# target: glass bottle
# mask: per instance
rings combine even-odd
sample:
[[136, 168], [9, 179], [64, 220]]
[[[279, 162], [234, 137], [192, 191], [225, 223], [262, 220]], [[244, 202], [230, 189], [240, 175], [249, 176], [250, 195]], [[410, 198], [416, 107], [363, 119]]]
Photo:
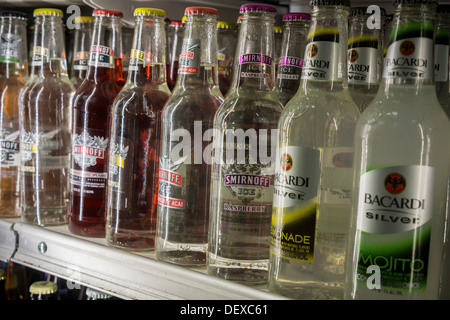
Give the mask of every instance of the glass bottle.
[[163, 107], [170, 95], [166, 80], [165, 43], [166, 39], [164, 19], [166, 15], [164, 10], [148, 8], [138, 8], [134, 10], [135, 22], [135, 33], [130, 58], [129, 70], [127, 83], [117, 97], [113, 105], [110, 140], [109, 176], [108, 189], [107, 224], [107, 233], [106, 238], [109, 245], [129, 250], [145, 250], [154, 249], [156, 227], [157, 205], [158, 172], [161, 136], [161, 116]]
[[215, 8], [199, 7], [187, 7], [185, 11], [186, 19], [182, 51], [180, 57], [177, 82], [171, 96], [163, 109], [161, 151], [159, 173], [158, 205], [156, 255], [158, 259], [180, 265], [189, 266], [206, 266], [206, 249], [208, 242], [209, 203], [211, 168], [211, 142], [214, 115], [223, 101], [218, 83], [217, 64], [217, 20], [218, 12]]
[[129, 66], [130, 58], [130, 54], [132, 49], [134, 33], [134, 28], [123, 25], [122, 26], [122, 40], [123, 62], [123, 73], [124, 79], [127, 79]]
[[167, 34], [168, 59], [167, 72], [167, 83], [170, 90], [172, 91], [175, 86], [177, 80], [177, 76], [179, 60], [179, 54], [180, 56], [183, 41], [183, 37], [184, 27], [181, 21], [174, 20], [169, 23]]
[[17, 217], [21, 215], [20, 200], [20, 155], [19, 138], [20, 134], [19, 121], [19, 108], [18, 97], [21, 89], [23, 88], [28, 77], [28, 69], [26, 27], [27, 17], [25, 13], [10, 11], [2, 11], [0, 14], [0, 150], [1, 154], [0, 167], [0, 217]]
[[114, 100], [121, 89], [117, 81], [115, 69], [116, 52], [120, 52], [121, 40], [120, 35], [122, 11], [98, 9], [93, 11], [94, 27], [90, 49], [89, 68], [85, 79], [77, 90], [73, 99], [72, 154], [70, 176], [70, 204], [68, 212], [68, 221], [69, 229], [72, 233], [83, 236], [96, 237], [105, 237], [108, 166], [108, 148], [110, 133], [110, 118]]
[[62, 23], [63, 12], [58, 9], [39, 8], [34, 11], [35, 23], [33, 47], [33, 54], [31, 64], [32, 69], [30, 78], [21, 92], [19, 97], [20, 111], [21, 187], [21, 193], [22, 221], [42, 225], [63, 224], [67, 222], [67, 212], [69, 200], [69, 186], [68, 181], [70, 162], [71, 142], [70, 138], [71, 128], [71, 102], [75, 89], [67, 74]]
[[74, 85], [76, 89], [80, 86], [82, 82], [85, 78], [89, 67], [88, 65], [90, 52], [90, 48], [92, 40], [93, 28], [93, 23], [94, 17], [90, 16], [82, 16], [74, 18], [75, 28], [73, 44], [73, 60], [71, 66], [71, 75], [70, 79]]
[[359, 116], [359, 111], [348, 92], [347, 83], [347, 21], [350, 4], [348, 0], [312, 0], [311, 5], [311, 22], [304, 56], [300, 88], [284, 109], [279, 124], [280, 131], [276, 164], [271, 237], [271, 248], [269, 282], [268, 287], [270, 291], [296, 299], [343, 299], [344, 265], [351, 206], [353, 139], [356, 122]]
[[389, 14], [385, 16], [383, 28], [383, 59], [385, 57], [390, 36], [391, 36], [392, 26], [393, 14]]
[[346, 299], [438, 299], [441, 266], [443, 250], [448, 179], [449, 175], [450, 151], [447, 144], [450, 139], [450, 126], [449, 121], [438, 101], [434, 84], [434, 47], [433, 42], [436, 2], [425, 0], [410, 1], [406, 0], [397, 0], [390, 41], [386, 55], [382, 80], [378, 94], [359, 119], [355, 135], [355, 159], [353, 215], [350, 228], [351, 232], [347, 270]]
[[218, 21], [217, 28], [217, 33], [218, 51], [217, 55], [218, 61], [218, 76], [220, 89], [223, 96], [225, 96], [230, 86], [235, 54], [236, 42], [237, 41], [236, 24], [231, 22], [223, 21]]
[[450, 33], [450, 5], [437, 5], [437, 11], [435, 27], [435, 85], [438, 99], [447, 115], [450, 119], [450, 86], [449, 75], [450, 71], [449, 66], [449, 55]]
[[[383, 36], [381, 27], [384, 23], [385, 10], [381, 7], [379, 17], [373, 18], [371, 11], [367, 12], [368, 7], [354, 7], [350, 9], [348, 48], [348, 73], [347, 71], [349, 91], [352, 98], [362, 113], [376, 95], [378, 89], [381, 76], [383, 53]], [[370, 19], [375, 21], [367, 21]]]
[[251, 4], [241, 6], [240, 11], [242, 15], [235, 60], [238, 68], [236, 76], [237, 87], [231, 90], [216, 115], [214, 121], [214, 153], [211, 190], [211, 211], [208, 253], [208, 273], [232, 281], [247, 283], [266, 283], [269, 258], [269, 242], [272, 207], [274, 171], [274, 157], [277, 139], [277, 123], [283, 107], [279, 100], [274, 86], [275, 78], [274, 53], [274, 18], [277, 10], [270, 5]]
[[274, 26], [274, 54], [275, 74], [275, 80], [277, 77], [279, 59], [281, 54], [283, 39], [283, 27], [281, 26]]
[[5, 292], [7, 300], [28, 300], [29, 297], [27, 285], [27, 276], [26, 267], [20, 264], [12, 262], [13, 261], [8, 261], [6, 267]]
[[283, 30], [283, 41], [281, 46], [281, 50], [275, 86], [281, 103], [285, 106], [293, 96], [297, 93], [300, 83], [303, 60], [303, 56], [306, 45], [307, 34], [309, 30], [309, 26], [310, 14], [306, 13], [286, 13], [282, 19], [284, 23]]

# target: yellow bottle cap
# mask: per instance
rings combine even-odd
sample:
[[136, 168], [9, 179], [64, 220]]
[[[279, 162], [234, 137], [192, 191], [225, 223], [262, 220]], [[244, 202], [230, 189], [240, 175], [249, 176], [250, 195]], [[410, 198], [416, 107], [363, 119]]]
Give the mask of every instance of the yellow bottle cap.
[[90, 16], [78, 16], [74, 18], [74, 22], [92, 22], [94, 19], [94, 17]]
[[48, 281], [37, 281], [39, 282], [34, 282], [30, 287], [29, 291], [33, 294], [51, 294], [57, 292], [58, 288], [56, 283]]
[[279, 26], [274, 26], [274, 32], [277, 33], [282, 33], [283, 31], [283, 27]]
[[154, 15], [164, 17], [166, 16], [166, 12], [165, 11], [161, 9], [149, 8], [136, 8], [134, 11], [134, 16], [145, 16]]
[[48, 16], [63, 16], [63, 11], [58, 9], [48, 8], [37, 8], [39, 9], [35, 9], [33, 13], [33, 16], [41, 15]]
[[232, 22], [222, 21], [218, 21], [217, 23], [217, 27], [219, 28], [230, 29], [234, 29], [236, 28], [236, 24]]

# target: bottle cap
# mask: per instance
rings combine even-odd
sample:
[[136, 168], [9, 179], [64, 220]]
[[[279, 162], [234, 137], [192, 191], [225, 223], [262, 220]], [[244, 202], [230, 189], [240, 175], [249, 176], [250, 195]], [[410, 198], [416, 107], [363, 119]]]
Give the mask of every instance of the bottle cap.
[[343, 6], [350, 7], [350, 1], [348, 0], [312, 0], [310, 1], [310, 5], [311, 7], [322, 6]]
[[33, 14], [34, 18], [36, 16], [63, 16], [63, 11], [58, 9], [48, 8], [39, 8], [34, 10]]
[[187, 7], [185, 10], [185, 15], [218, 15], [218, 10], [214, 8], [204, 7]]
[[166, 13], [165, 11], [161, 9], [149, 8], [136, 8], [134, 11], [134, 16], [151, 16], [149, 15], [155, 16], [166, 17]]
[[276, 8], [270, 5], [258, 4], [245, 4], [240, 7], [240, 12], [241, 14], [245, 12], [262, 12], [273, 13], [277, 13], [277, 12]]
[[183, 25], [182, 21], [176, 20], [172, 20], [170, 23], [170, 25], [177, 26], [181, 26]]
[[[373, 15], [373, 12], [371, 10], [367, 11], [368, 6], [360, 6], [356, 7], [352, 7], [350, 10], [350, 16], [365, 16], [365, 15], [369, 16]], [[384, 8], [380, 7], [379, 6], [381, 16], [386, 16], [386, 11]]]
[[218, 28], [229, 29], [234, 29], [236, 28], [236, 24], [232, 22], [223, 21], [219, 21], [217, 22], [217, 26]]
[[112, 297], [111, 295], [104, 293], [88, 287], [86, 290], [86, 295], [89, 301], [90, 300], [102, 300], [111, 299]]
[[283, 31], [283, 27], [279, 26], [274, 26], [274, 33], [282, 33]]
[[106, 16], [119, 17], [123, 17], [123, 13], [121, 11], [104, 9], [97, 9], [93, 11], [92, 16]]
[[294, 21], [309, 20], [311, 19], [311, 15], [307, 13], [286, 13], [288, 14], [284, 14], [282, 18], [282, 21]]
[[89, 16], [78, 16], [74, 18], [74, 22], [91, 22], [95, 19], [93, 17]]
[[6, 10], [0, 12], [0, 17], [3, 18], [14, 18], [22, 20], [27, 20], [27, 14], [26, 14], [22, 12]]
[[37, 281], [39, 282], [35, 282], [29, 287], [29, 292], [33, 294], [51, 294], [57, 292], [58, 288], [57, 284], [53, 282], [47, 281]]

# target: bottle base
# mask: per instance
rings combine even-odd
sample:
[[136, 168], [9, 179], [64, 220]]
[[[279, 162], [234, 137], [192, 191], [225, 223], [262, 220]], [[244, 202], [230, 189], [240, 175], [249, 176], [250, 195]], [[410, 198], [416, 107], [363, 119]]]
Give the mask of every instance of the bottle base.
[[140, 252], [151, 251], [155, 249], [155, 234], [147, 231], [126, 230], [122, 230], [119, 232], [115, 232], [114, 234], [108, 230], [106, 237], [106, 241], [109, 246], [121, 249], [128, 251], [136, 251]]
[[315, 281], [307, 282], [288, 282], [270, 281], [268, 285], [268, 290], [269, 292], [284, 296], [292, 299], [301, 300], [344, 300], [344, 289], [342, 285], [323, 283], [313, 282]]
[[208, 263], [208, 273], [223, 279], [246, 284], [263, 284], [267, 283], [268, 277], [268, 271], [269, 261], [268, 259], [258, 260], [242, 260], [232, 259], [215, 256], [210, 255]]
[[157, 247], [156, 254], [157, 259], [163, 261], [182, 266], [189, 267], [206, 267], [206, 249], [207, 245], [204, 243], [176, 243], [165, 241], [160, 238], [157, 241], [158, 244], [164, 243], [164, 248], [161, 248], [161, 244]]
[[68, 225], [69, 231], [73, 234], [84, 237], [100, 238], [104, 238], [106, 234], [105, 223], [80, 221], [76, 221], [69, 217], [68, 221]]
[[50, 207], [40, 208], [28, 206], [23, 206], [22, 208], [21, 219], [23, 222], [33, 224], [40, 226], [50, 226], [67, 224], [67, 207], [59, 207], [61, 206], [54, 207]]

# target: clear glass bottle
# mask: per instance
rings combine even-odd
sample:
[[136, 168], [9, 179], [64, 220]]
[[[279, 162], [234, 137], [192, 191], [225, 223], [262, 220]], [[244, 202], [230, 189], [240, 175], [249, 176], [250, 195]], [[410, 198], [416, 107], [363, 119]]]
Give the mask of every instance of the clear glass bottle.
[[123, 71], [124, 79], [127, 79], [130, 59], [130, 54], [132, 49], [134, 33], [134, 28], [126, 26], [127, 25], [122, 25], [122, 40], [123, 62]]
[[383, 30], [383, 61], [386, 54], [389, 41], [391, 35], [392, 27], [393, 14], [387, 14], [385, 17], [384, 21]]
[[186, 19], [182, 51], [180, 57], [177, 82], [172, 94], [164, 108], [162, 118], [162, 135], [159, 174], [158, 205], [156, 255], [158, 259], [181, 265], [206, 266], [206, 249], [208, 241], [209, 203], [211, 168], [211, 142], [214, 115], [223, 101], [218, 83], [217, 62], [217, 20], [218, 12], [215, 8], [199, 7], [188, 7], [185, 11]]
[[283, 107], [275, 90], [274, 41], [274, 19], [277, 9], [268, 5], [251, 4], [241, 6], [240, 11], [242, 15], [236, 52], [236, 88], [232, 88], [216, 115], [214, 121], [214, 153], [211, 192], [211, 210], [208, 253], [208, 273], [232, 281], [247, 283], [265, 283], [267, 279], [269, 256], [269, 242], [272, 207], [274, 170], [274, 157], [277, 139], [277, 123]]
[[223, 21], [218, 21], [217, 27], [218, 57], [218, 69], [219, 85], [223, 96], [225, 96], [228, 91], [230, 86], [235, 54], [236, 45], [237, 39], [236, 24], [231, 22]]
[[75, 17], [74, 21], [75, 25], [75, 29], [73, 43], [73, 59], [71, 65], [71, 75], [70, 79], [74, 85], [76, 89], [80, 86], [82, 82], [85, 78], [89, 68], [88, 64], [89, 60], [91, 41], [92, 43], [93, 25], [94, 17], [90, 16], [81, 16], [79, 17]]
[[435, 27], [435, 85], [438, 99], [447, 115], [450, 119], [450, 86], [449, 75], [450, 71], [449, 66], [450, 23], [450, 5], [437, 5], [437, 11]]
[[27, 16], [25, 13], [10, 11], [2, 11], [0, 14], [0, 67], [0, 150], [1, 154], [0, 167], [0, 217], [17, 217], [21, 215], [20, 200], [20, 149], [19, 138], [20, 134], [19, 119], [19, 105], [18, 98], [20, 91], [24, 86], [28, 77], [28, 59], [26, 30]]
[[110, 135], [110, 148], [106, 240], [109, 245], [128, 250], [141, 251], [154, 249], [156, 228], [157, 210], [158, 173], [161, 137], [161, 118], [163, 107], [171, 94], [166, 81], [166, 65], [165, 56], [166, 40], [164, 19], [166, 15], [164, 10], [149, 8], [138, 8], [134, 10], [135, 22], [135, 33], [130, 58], [127, 83], [117, 97], [113, 105]]
[[89, 68], [85, 79], [77, 90], [73, 99], [72, 150], [72, 155], [70, 171], [70, 204], [68, 212], [68, 221], [69, 229], [72, 233], [83, 236], [96, 237], [105, 237], [108, 166], [108, 161], [111, 113], [114, 100], [121, 89], [117, 81], [114, 62], [121, 54], [121, 39], [120, 34], [122, 11], [98, 9], [93, 11], [94, 21], [94, 27], [90, 49]]
[[168, 50], [167, 57], [168, 55], [167, 74], [167, 83], [171, 92], [175, 86], [177, 79], [178, 70], [179, 62], [179, 58], [181, 51], [183, 40], [184, 27], [181, 21], [174, 20], [170, 22], [167, 31], [167, 43]]
[[[380, 8], [380, 17], [374, 18], [372, 12], [367, 12], [367, 7], [351, 7], [350, 12], [348, 38], [348, 70], [347, 74], [349, 91], [352, 98], [362, 113], [376, 95], [381, 77], [383, 53], [383, 37], [381, 25], [384, 25], [385, 9]], [[367, 21], [371, 19], [380, 19], [380, 21]], [[374, 25], [378, 22], [379, 26]]]
[[68, 182], [70, 162], [71, 144], [71, 102], [75, 89], [67, 74], [62, 23], [63, 12], [58, 9], [42, 8], [34, 10], [35, 24], [33, 46], [33, 54], [31, 64], [32, 69], [30, 78], [21, 92], [19, 97], [20, 111], [20, 120], [21, 188], [22, 221], [42, 225], [63, 224], [67, 222], [67, 212], [69, 201], [69, 186]]
[[275, 86], [281, 103], [282, 103], [284, 107], [297, 92], [300, 84], [302, 66], [303, 62], [303, 55], [305, 51], [307, 35], [309, 30], [309, 26], [310, 14], [306, 13], [286, 13], [282, 19], [284, 23], [283, 30], [283, 38]]
[[356, 123], [360, 113], [348, 92], [347, 83], [347, 22], [350, 6], [349, 0], [312, 0], [311, 5], [311, 15], [310, 28], [304, 56], [300, 88], [284, 109], [278, 125], [280, 131], [275, 171], [274, 198], [272, 222], [270, 267], [268, 288], [272, 292], [298, 299], [343, 299], [344, 270], [351, 206], [353, 139]]
[[281, 54], [283, 39], [283, 27], [281, 26], [274, 26], [274, 54], [275, 74], [275, 78], [277, 78], [278, 67], [279, 59]]
[[353, 216], [351, 220], [349, 255], [347, 270], [346, 299], [438, 299], [443, 250], [447, 192], [449, 174], [450, 152], [448, 145], [450, 138], [450, 126], [449, 121], [438, 101], [434, 84], [434, 47], [433, 42], [435, 10], [436, 1], [421, 1], [397, 0], [390, 43], [386, 55], [382, 81], [378, 94], [359, 119], [355, 135], [355, 156]]

